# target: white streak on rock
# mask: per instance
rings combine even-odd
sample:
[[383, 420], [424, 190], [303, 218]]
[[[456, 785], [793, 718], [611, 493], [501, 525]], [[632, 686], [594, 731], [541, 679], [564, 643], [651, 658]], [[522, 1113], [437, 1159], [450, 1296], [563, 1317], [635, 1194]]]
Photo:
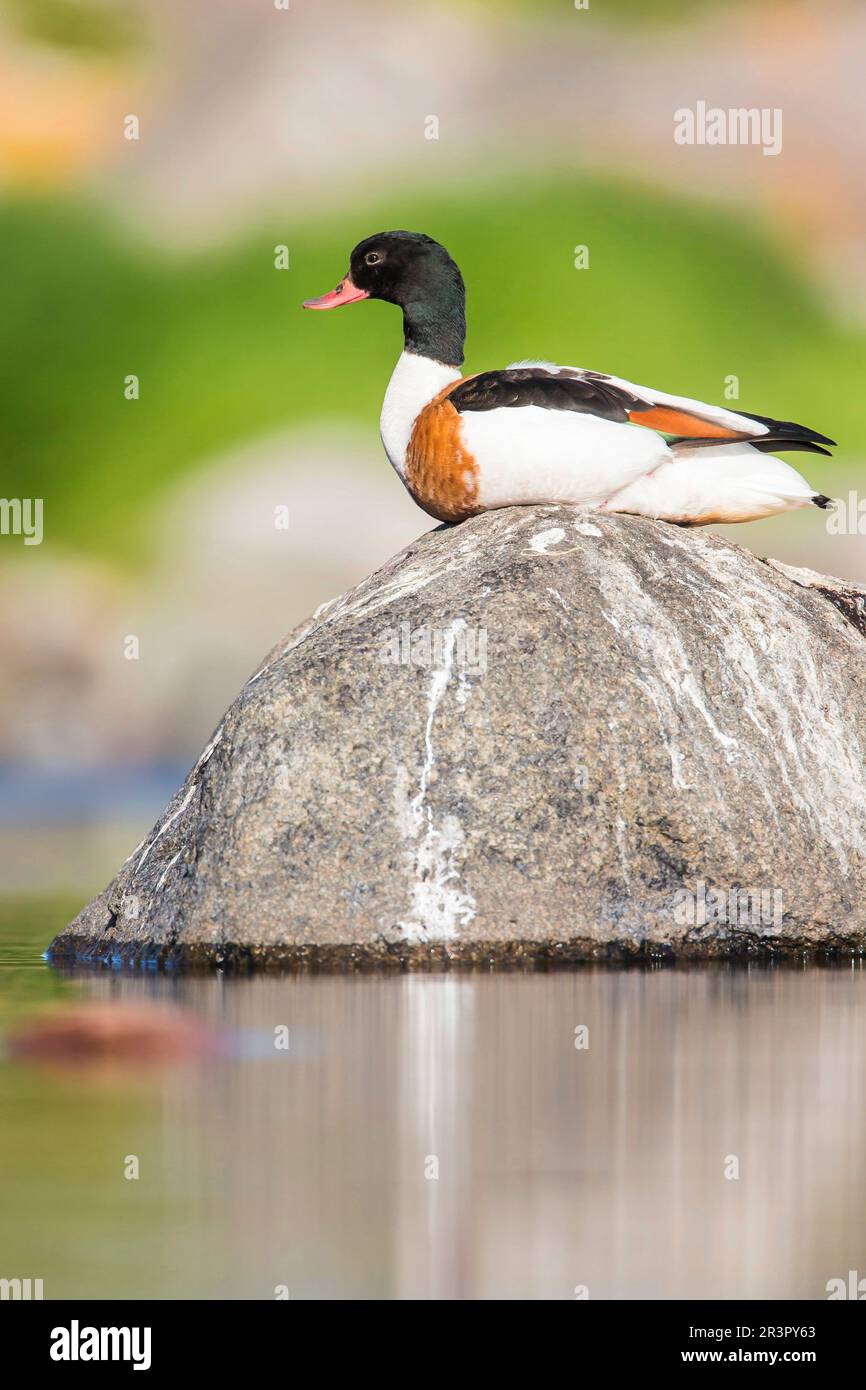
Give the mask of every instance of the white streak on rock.
[[[814, 823], [817, 838], [826, 842], [834, 851], [843, 870], [848, 868], [850, 852], [866, 854], [866, 837], [863, 832], [864, 751], [854, 729], [843, 727], [837, 715], [843, 695], [836, 671], [817, 665], [813, 643], [796, 638], [790, 599], [781, 591], [769, 612], [766, 586], [745, 578], [734, 553], [723, 548], [716, 558], [716, 569], [725, 586], [722, 603], [717, 604], [716, 628], [723, 631], [733, 670], [740, 679], [744, 712], [766, 738], [766, 744], [796, 804]], [[842, 620], [858, 659], [862, 653], [862, 639]], [[778, 643], [781, 657], [769, 667], [764, 656]]]
[[192, 782], [180, 806], [165, 820], [143, 852], [136, 868], [136, 872], [140, 871], [154, 846], [186, 808], [197, 788], [197, 782]]
[[[680, 634], [663, 609], [642, 586], [638, 577], [629, 566], [606, 561], [600, 580], [601, 592], [621, 614], [627, 614], [630, 620], [626, 631], [608, 609], [604, 614], [605, 618], [623, 638], [636, 657], [635, 676], [657, 713], [660, 727], [670, 759], [674, 784], [679, 790], [689, 787], [683, 773], [684, 755], [680, 745], [684, 729], [680, 708], [684, 698], [693, 706], [718, 744], [725, 750], [726, 761], [732, 761], [738, 745], [736, 740], [719, 728], [693, 671]], [[659, 641], [659, 630], [664, 630], [664, 642]]]
[[557, 589], [549, 586], [548, 587], [547, 591], [556, 599], [558, 603], [567, 614], [569, 610], [567, 604]]
[[180, 859], [182, 851], [178, 851], [166, 865], [155, 887], [155, 892], [160, 891], [164, 886], [168, 873], [175, 863]]
[[[844, 706], [844, 674], [819, 663], [818, 652], [787, 592], [775, 592], [742, 561], [742, 552], [707, 533], [689, 534], [688, 547], [701, 553], [704, 570], [674, 564], [663, 576], [641, 577], [627, 560], [607, 552], [596, 570], [600, 592], [628, 627], [619, 629], [610, 610], [603, 613], [634, 654], [635, 676], [655, 710], [670, 759], [674, 786], [689, 790], [684, 770], [695, 732], [687, 717], [690, 706], [742, 779], [744, 797], [760, 797], [766, 814], [779, 824], [778, 786], [764, 763], [759, 763], [724, 728], [719, 709], [730, 705], [733, 719], [744, 715], [759, 733], [767, 758], [775, 767], [795, 806], [814, 826], [816, 846], [827, 845], [845, 872], [852, 856], [866, 854], [866, 833], [863, 820], [865, 754], [856, 730], [841, 723], [838, 710]], [[719, 670], [694, 670], [679, 626], [652, 593], [656, 582], [681, 584], [690, 623], [703, 623], [724, 656]], [[862, 640], [840, 616], [840, 630], [849, 632], [854, 657], [861, 658]], [[725, 805], [731, 789], [707, 783], [704, 790]], [[710, 698], [709, 678], [715, 679], [725, 701]], [[804, 583], [800, 574], [783, 576], [782, 583]], [[671, 538], [670, 547], [686, 549], [685, 538]]]
[[623, 881], [627, 889], [631, 891], [632, 879], [629, 864], [629, 852], [626, 823], [621, 815], [617, 815], [614, 822], [615, 836], [623, 874]]
[[413, 873], [411, 917], [400, 924], [405, 940], [415, 942], [443, 941], [456, 938], [458, 927], [468, 926], [475, 914], [475, 901], [471, 894], [460, 889], [458, 860], [464, 843], [464, 833], [456, 815], [447, 815], [436, 825], [428, 798], [428, 788], [435, 765], [433, 731], [436, 715], [453, 673], [455, 645], [458, 633], [465, 630], [465, 620], [460, 618], [453, 621], [445, 633], [442, 667], [433, 672], [428, 697], [424, 741], [424, 757], [417, 792], [410, 800], [408, 796], [408, 777], [404, 768], [398, 769], [398, 780], [395, 786], [395, 805], [398, 824], [402, 837], [416, 841], [409, 854]]
[[537, 533], [529, 540], [529, 550], [539, 554], [546, 554], [552, 546], [557, 544], [565, 538], [565, 531], [559, 527], [548, 529]]
[[223, 726], [220, 727], [202, 753], [196, 765], [197, 771], [207, 763], [223, 737]]

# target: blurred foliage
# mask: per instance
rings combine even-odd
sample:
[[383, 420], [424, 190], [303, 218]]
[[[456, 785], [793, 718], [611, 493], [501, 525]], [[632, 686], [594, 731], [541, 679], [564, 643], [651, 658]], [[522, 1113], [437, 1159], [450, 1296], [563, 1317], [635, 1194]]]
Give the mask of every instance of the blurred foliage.
[[[26, 38], [84, 54], [111, 55], [126, 52], [140, 43], [147, 15], [146, 9], [130, 0], [0, 0], [0, 13], [15, 30]], [[729, 8], [730, 0], [590, 0], [585, 14], [601, 21], [641, 26], [684, 22], [714, 9]], [[501, 14], [503, 7], [536, 23], [542, 15], [554, 17], [576, 10], [575, 0], [473, 0], [477, 8]], [[468, 0], [452, 0], [453, 4], [465, 10]]]
[[[656, 25], [662, 23], [681, 23], [700, 16], [715, 9], [730, 9], [732, 0], [588, 0], [588, 6], [579, 13], [606, 21], [645, 25]], [[558, 15], [579, 8], [574, 0], [505, 0], [507, 7], [534, 19], [540, 13]], [[480, 7], [502, 9], [502, 0], [475, 0]], [[749, 0], [733, 0], [733, 4], [746, 4]]]
[[141, 40], [142, 24], [135, 14], [135, 5], [120, 4], [115, 0], [0, 0], [0, 14], [13, 29], [25, 38], [59, 47], [85, 55], [114, 57], [137, 47]]
[[[382, 393], [400, 348], [400, 319], [394, 307], [373, 302], [329, 315], [302, 314], [299, 301], [333, 286], [345, 271], [352, 244], [372, 232], [397, 225], [426, 231], [447, 245], [463, 269], [469, 291], [468, 370], [535, 356], [601, 369], [670, 391], [722, 402], [727, 375], [739, 376], [741, 408], [802, 422], [838, 438], [845, 450], [866, 445], [860, 393], [866, 362], [866, 336], [834, 325], [801, 275], [768, 239], [712, 206], [696, 205], [650, 190], [563, 175], [534, 187], [518, 174], [467, 194], [456, 185], [446, 193], [405, 190], [389, 203], [303, 225], [276, 218], [240, 244], [181, 257], [159, 253], [91, 210], [57, 202], [7, 204], [0, 209], [0, 254], [4, 269], [4, 312], [0, 321], [0, 423], [5, 495], [46, 498], [46, 528], [71, 544], [134, 560], [147, 553], [149, 504], [181, 472], [262, 432], [323, 417], [359, 422], [375, 446]], [[810, 458], [809, 479], [829, 493], [844, 475], [843, 465]], [[291, 269], [274, 270], [274, 246], [289, 245]], [[124, 399], [124, 377], [140, 376], [140, 400]], [[574, 269], [574, 246], [590, 247], [590, 269]]]

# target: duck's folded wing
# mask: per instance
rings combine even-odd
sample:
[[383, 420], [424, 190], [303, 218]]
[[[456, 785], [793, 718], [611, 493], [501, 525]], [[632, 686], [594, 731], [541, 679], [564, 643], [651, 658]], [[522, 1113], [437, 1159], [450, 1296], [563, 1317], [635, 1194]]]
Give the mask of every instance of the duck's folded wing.
[[580, 412], [616, 423], [644, 426], [666, 436], [679, 451], [726, 442], [747, 442], [764, 452], [791, 450], [826, 453], [821, 446], [835, 443], [826, 436], [793, 422], [739, 412], [648, 388], [599, 372], [541, 362], [514, 364], [502, 371], [485, 372], [461, 382], [449, 395], [449, 400], [460, 413], [530, 406], [551, 410]]
[[746, 442], [764, 453], [802, 451], [827, 455], [826, 446], [835, 447], [835, 440], [800, 424], [742, 411], [735, 411], [696, 400], [643, 387], [622, 379], [604, 375], [603, 381], [637, 395], [645, 405], [629, 414], [629, 422], [654, 429], [675, 441], [672, 446], [679, 454], [693, 448], [729, 442]]
[[449, 402], [461, 413], [490, 411], [508, 408], [539, 407], [548, 410], [569, 411], [592, 415], [616, 423], [628, 424], [631, 412], [646, 404], [624, 383], [616, 383], [611, 379], [576, 369], [534, 366], [515, 366], [497, 371], [482, 372], [459, 383], [448, 395]]

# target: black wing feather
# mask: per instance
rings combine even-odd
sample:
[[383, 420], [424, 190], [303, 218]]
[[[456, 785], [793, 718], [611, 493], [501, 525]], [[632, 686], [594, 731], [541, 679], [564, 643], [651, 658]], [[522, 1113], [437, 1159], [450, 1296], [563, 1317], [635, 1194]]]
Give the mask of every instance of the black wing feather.
[[767, 435], [750, 438], [747, 442], [761, 453], [791, 452], [800, 451], [832, 457], [830, 450], [810, 440], [789, 436], [783, 435]]
[[637, 407], [646, 408], [646, 403], [632, 393], [593, 374], [555, 373], [539, 368], [526, 367], [484, 372], [457, 386], [447, 398], [459, 412], [493, 410], [503, 408], [530, 406], [589, 414], [617, 423], [628, 423], [629, 411]]
[[794, 422], [787, 422], [742, 411], [737, 409], [737, 414], [768, 427], [769, 433], [777, 440], [784, 439], [789, 441], [800, 440], [804, 443], [835, 446], [837, 442], [822, 434]]

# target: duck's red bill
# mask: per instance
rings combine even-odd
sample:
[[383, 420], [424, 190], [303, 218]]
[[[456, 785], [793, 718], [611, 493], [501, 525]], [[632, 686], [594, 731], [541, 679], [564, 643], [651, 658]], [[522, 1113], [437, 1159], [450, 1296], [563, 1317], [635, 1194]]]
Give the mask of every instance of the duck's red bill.
[[368, 292], [356, 287], [348, 274], [334, 290], [320, 297], [305, 301], [302, 306], [309, 309], [324, 310], [359, 301], [368, 297]]

